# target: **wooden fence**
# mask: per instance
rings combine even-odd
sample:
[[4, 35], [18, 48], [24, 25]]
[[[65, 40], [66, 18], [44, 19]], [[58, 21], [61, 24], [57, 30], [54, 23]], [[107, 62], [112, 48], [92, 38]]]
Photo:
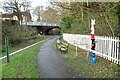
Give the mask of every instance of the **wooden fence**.
[[[97, 55], [106, 59], [120, 65], [120, 46], [119, 48], [120, 40], [117, 38], [115, 38], [103, 36], [95, 36], [95, 40], [96, 44], [95, 42], [96, 48], [95, 46], [95, 51], [92, 51], [96, 53], [96, 55]], [[69, 34], [65, 33], [64, 35], [63, 33], [63, 39], [69, 43], [82, 49], [89, 51], [91, 50], [91, 40], [90, 35], [73, 34]]]

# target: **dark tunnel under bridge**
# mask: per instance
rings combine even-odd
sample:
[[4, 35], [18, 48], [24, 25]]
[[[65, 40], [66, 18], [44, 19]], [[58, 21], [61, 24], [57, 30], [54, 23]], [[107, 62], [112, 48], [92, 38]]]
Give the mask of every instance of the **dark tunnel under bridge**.
[[[60, 33], [61, 28], [57, 26], [34, 26], [35, 27], [37, 28], [37, 32], [40, 34], [42, 34], [49, 35], [51, 30], [54, 29], [59, 29], [59, 35]], [[33, 27], [33, 26], [32, 26], [32, 27]]]

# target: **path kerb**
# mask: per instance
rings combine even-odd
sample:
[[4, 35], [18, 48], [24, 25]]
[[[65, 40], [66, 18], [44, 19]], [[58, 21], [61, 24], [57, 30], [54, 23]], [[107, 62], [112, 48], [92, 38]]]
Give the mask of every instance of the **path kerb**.
[[[14, 52], [9, 54], [9, 56], [11, 56], [22, 51], [34, 46], [47, 40], [52, 39], [50, 38], [43, 40], [39, 42], [33, 44], [24, 48], [18, 50]], [[8, 56], [3, 56], [5, 57], [1, 57], [0, 60], [4, 59]]]

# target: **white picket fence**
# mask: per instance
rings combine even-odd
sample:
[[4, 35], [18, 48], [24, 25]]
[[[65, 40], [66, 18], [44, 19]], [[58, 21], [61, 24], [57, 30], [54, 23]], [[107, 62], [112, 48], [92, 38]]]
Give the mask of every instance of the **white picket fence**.
[[[97, 53], [95, 54], [106, 59], [120, 65], [120, 51], [119, 44], [120, 40], [117, 38], [108, 37], [100, 36], [95, 36], [95, 40], [96, 42], [95, 46], [96, 44], [95, 51], [93, 51], [93, 52]], [[73, 34], [69, 34], [65, 33], [64, 35], [63, 33], [63, 39], [69, 43], [82, 49], [89, 51], [91, 50], [91, 41], [92, 43], [90, 36], [90, 35]]]

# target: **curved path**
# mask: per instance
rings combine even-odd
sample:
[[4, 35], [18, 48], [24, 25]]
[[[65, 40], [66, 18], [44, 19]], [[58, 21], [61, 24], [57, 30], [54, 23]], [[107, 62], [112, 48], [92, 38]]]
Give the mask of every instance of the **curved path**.
[[49, 40], [44, 42], [43, 43], [41, 47], [40, 53], [38, 54], [37, 59], [37, 65], [38, 69], [40, 72], [40, 77], [43, 78], [76, 78], [77, 76], [74, 71], [69, 68], [69, 66], [68, 66], [60, 55], [59, 50], [58, 52], [55, 48], [54, 42], [56, 41], [56, 38], [53, 38]]

